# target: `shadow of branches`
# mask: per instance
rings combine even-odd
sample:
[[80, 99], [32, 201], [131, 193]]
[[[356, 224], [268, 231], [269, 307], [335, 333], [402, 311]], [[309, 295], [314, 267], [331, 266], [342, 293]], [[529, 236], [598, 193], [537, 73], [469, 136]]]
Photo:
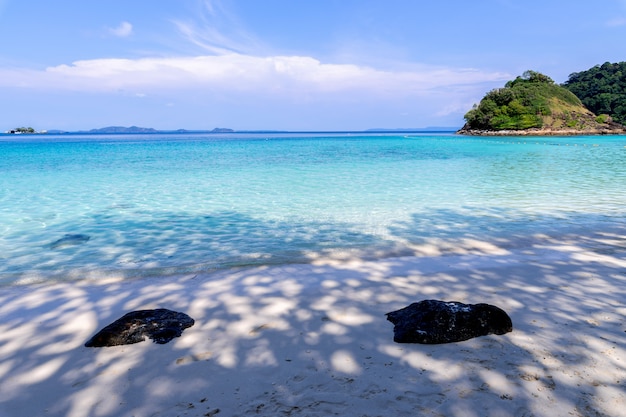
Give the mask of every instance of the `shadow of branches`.
[[[623, 386], [626, 375], [626, 350], [623, 346], [626, 290], [626, 229], [619, 222], [603, 229], [580, 228], [564, 234], [559, 227], [542, 234], [502, 233], [490, 239], [478, 232], [445, 246], [446, 235], [435, 243], [415, 242], [417, 257], [399, 257], [376, 260], [315, 261], [299, 265], [257, 266], [124, 282], [76, 282], [42, 286], [1, 288], [0, 299], [0, 415], [101, 416], [233, 416], [256, 415], [326, 416], [331, 415], [393, 416], [607, 416], [621, 413], [626, 402]], [[510, 313], [515, 331], [503, 336], [489, 336], [447, 345], [400, 345], [392, 342], [392, 327], [383, 314], [425, 298], [496, 304]], [[95, 331], [131, 310], [160, 307], [183, 311], [196, 319], [196, 324], [166, 346], [149, 343], [102, 349], [84, 348], [83, 344]], [[391, 234], [402, 238], [425, 226], [422, 216], [396, 227]], [[483, 221], [469, 217], [453, 219], [455, 224]], [[442, 224], [432, 212], [433, 224]], [[441, 219], [450, 219], [450, 213], [441, 213]]]

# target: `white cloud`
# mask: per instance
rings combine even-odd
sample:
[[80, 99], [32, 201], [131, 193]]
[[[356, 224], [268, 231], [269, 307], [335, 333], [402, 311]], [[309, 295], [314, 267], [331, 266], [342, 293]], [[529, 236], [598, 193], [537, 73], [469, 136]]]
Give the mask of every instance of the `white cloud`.
[[378, 95], [428, 95], [432, 93], [467, 88], [463, 86], [507, 80], [511, 77], [507, 74], [481, 71], [473, 69], [445, 68], [418, 66], [397, 71], [347, 64], [323, 63], [311, 57], [291, 56], [257, 57], [233, 54], [229, 55], [170, 58], [118, 59], [101, 59], [78, 61], [71, 64], [50, 67], [42, 71], [27, 70], [23, 71], [0, 71], [0, 85], [28, 87], [43, 89], [94, 92], [116, 91], [120, 89], [137, 91], [143, 93], [148, 90], [201, 89], [205, 88], [277, 95], [322, 94], [349, 92], [362, 92]]
[[[372, 124], [390, 127], [398, 125], [459, 125], [463, 114], [488, 91], [512, 78], [509, 74], [472, 69], [417, 66], [393, 70], [356, 65], [325, 63], [311, 57], [299, 56], [258, 57], [233, 54], [229, 55], [168, 58], [116, 59], [86, 60], [39, 70], [0, 69], [0, 88], [18, 88], [36, 96], [60, 96], [69, 92], [78, 93], [90, 107], [101, 100], [115, 100], [119, 97], [135, 97], [144, 101], [147, 110], [156, 103], [176, 111], [177, 124], [191, 126], [199, 122], [191, 115], [201, 107], [226, 124], [241, 128], [278, 127], [286, 129], [345, 128], [369, 128]], [[403, 112], [413, 114], [410, 118], [398, 115]]]
[[108, 30], [111, 35], [118, 37], [126, 37], [130, 36], [133, 32], [133, 27], [131, 23], [124, 21], [120, 23], [120, 25], [114, 28], [109, 28]]

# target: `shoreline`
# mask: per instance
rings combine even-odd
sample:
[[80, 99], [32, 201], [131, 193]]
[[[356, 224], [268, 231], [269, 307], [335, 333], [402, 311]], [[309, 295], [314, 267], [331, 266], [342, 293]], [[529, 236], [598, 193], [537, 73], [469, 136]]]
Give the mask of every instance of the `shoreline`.
[[459, 135], [474, 136], [537, 136], [541, 137], [546, 136], [614, 136], [626, 135], [626, 128], [622, 127], [606, 127], [608, 128], [590, 129], [583, 130], [577, 129], [561, 129], [539, 128], [534, 128], [519, 130], [488, 130], [470, 129], [462, 128], [454, 133]]
[[[318, 260], [308, 264], [265, 266], [114, 283], [76, 282], [0, 288], [0, 415], [11, 417], [25, 415], [60, 416], [207, 416], [280, 415], [325, 416], [338, 414], [371, 416], [406, 415], [454, 416], [585, 415], [618, 415], [625, 405], [626, 349], [623, 345], [626, 311], [626, 231], [619, 229], [570, 236], [564, 240], [547, 239], [512, 248], [484, 245], [482, 252], [366, 260]], [[392, 327], [383, 314], [423, 299], [497, 304], [513, 319], [514, 332], [501, 336], [490, 335], [458, 343], [439, 345], [395, 344]], [[108, 348], [86, 348], [82, 345], [97, 331], [130, 310], [164, 307], [189, 314], [197, 323], [167, 345], [146, 342]]]
[[[487, 233], [468, 232], [457, 236], [429, 236], [416, 241], [401, 240], [388, 240], [386, 245], [360, 248], [346, 248], [341, 250], [324, 252], [303, 252], [289, 259], [279, 256], [274, 259], [266, 257], [259, 258], [258, 262], [251, 258], [246, 261], [225, 263], [205, 263], [123, 268], [100, 267], [84, 268], [69, 267], [43, 273], [37, 270], [11, 273], [0, 273], [0, 291], [4, 288], [45, 285], [53, 285], [57, 283], [83, 283], [96, 285], [156, 279], [161, 277], [165, 279], [193, 275], [209, 275], [262, 267], [276, 267], [288, 265], [307, 265], [323, 263], [343, 263], [359, 260], [370, 262], [385, 262], [407, 257], [424, 258], [463, 255], [479, 255], [502, 254], [508, 251], [534, 245], [540, 245], [555, 241], [571, 240], [581, 233], [589, 236], [587, 240], [591, 245], [602, 246], [598, 233], [621, 233], [626, 227], [626, 222], [618, 221], [618, 217], [614, 216], [608, 221], [597, 221], [581, 226], [570, 224], [546, 225], [523, 231], [514, 231]], [[589, 235], [591, 229], [595, 230]]]

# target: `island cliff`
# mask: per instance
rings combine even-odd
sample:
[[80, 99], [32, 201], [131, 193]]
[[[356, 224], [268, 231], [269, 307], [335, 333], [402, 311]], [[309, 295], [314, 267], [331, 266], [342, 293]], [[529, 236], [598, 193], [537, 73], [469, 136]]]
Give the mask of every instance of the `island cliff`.
[[522, 76], [506, 83], [505, 87], [491, 91], [465, 115], [466, 125], [456, 133], [467, 135], [495, 136], [526, 135], [544, 136], [549, 135], [593, 135], [626, 134], [626, 127], [614, 122], [609, 115], [596, 115], [589, 111], [573, 93], [555, 83], [551, 78], [534, 71], [526, 71]]

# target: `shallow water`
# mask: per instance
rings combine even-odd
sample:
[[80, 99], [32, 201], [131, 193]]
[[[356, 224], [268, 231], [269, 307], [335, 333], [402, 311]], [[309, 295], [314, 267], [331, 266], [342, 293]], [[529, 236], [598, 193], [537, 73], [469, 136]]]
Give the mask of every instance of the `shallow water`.
[[496, 240], [509, 245], [537, 233], [556, 235], [594, 229], [624, 227], [626, 210], [626, 137], [502, 138], [471, 138], [448, 134], [379, 135], [373, 134], [303, 135], [279, 134], [177, 135], [61, 135], [0, 137], [0, 284], [73, 279], [98, 279], [109, 276], [126, 278], [213, 270], [235, 266], [303, 262], [322, 257], [364, 256], [370, 258], [413, 254], [417, 246], [461, 239]]

